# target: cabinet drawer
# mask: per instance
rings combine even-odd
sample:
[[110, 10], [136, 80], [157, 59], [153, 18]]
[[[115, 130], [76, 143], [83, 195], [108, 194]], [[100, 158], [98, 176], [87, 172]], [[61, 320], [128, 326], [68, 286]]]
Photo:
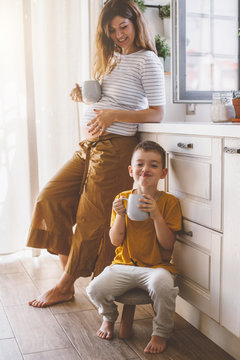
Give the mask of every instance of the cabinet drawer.
[[219, 307], [220, 285], [220, 261], [221, 235], [215, 231], [209, 230], [197, 224], [184, 220], [184, 233], [179, 235], [174, 248], [173, 259], [180, 272], [177, 282], [180, 290], [179, 295], [191, 303], [205, 313], [217, 321], [219, 321]]
[[176, 152], [182, 154], [192, 155], [206, 157], [210, 157], [212, 154], [212, 143], [211, 138], [207, 137], [186, 136], [166, 134], [162, 135], [163, 134], [158, 134], [158, 141], [161, 146], [168, 152]]
[[[158, 143], [164, 147], [167, 153], [167, 160], [168, 174], [165, 184], [165, 190], [173, 194], [179, 198], [184, 218], [188, 219], [218, 231], [222, 231], [222, 211], [221, 207], [222, 199], [222, 142], [220, 138], [206, 138], [190, 137], [160, 134], [158, 137]], [[192, 144], [193, 148], [182, 148], [178, 147], [178, 143], [187, 145]]]

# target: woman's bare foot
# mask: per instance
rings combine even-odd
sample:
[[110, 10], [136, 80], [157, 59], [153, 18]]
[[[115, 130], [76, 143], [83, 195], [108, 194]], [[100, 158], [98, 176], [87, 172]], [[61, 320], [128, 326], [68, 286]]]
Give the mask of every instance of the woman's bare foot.
[[28, 304], [34, 307], [38, 307], [41, 308], [53, 305], [59, 303], [69, 301], [73, 298], [74, 292], [74, 287], [71, 287], [71, 289], [65, 292], [62, 292], [56, 285], [55, 287], [49, 290], [35, 299], [29, 302]]
[[114, 322], [110, 322], [110, 321], [103, 320], [102, 324], [100, 328], [97, 333], [97, 336], [103, 339], [105, 339], [109, 340], [113, 338]]
[[145, 353], [149, 353], [154, 354], [162, 353], [166, 348], [167, 343], [167, 339], [156, 335], [152, 335], [150, 342], [149, 342], [144, 350]]

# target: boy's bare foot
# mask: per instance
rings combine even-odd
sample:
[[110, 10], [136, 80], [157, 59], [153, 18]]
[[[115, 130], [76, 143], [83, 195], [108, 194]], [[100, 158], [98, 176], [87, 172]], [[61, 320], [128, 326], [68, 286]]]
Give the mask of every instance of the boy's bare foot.
[[49, 290], [35, 299], [29, 302], [28, 304], [34, 307], [38, 307], [41, 308], [53, 305], [59, 303], [69, 301], [73, 298], [74, 292], [74, 287], [72, 287], [69, 291], [65, 292], [62, 292], [56, 285], [55, 287]]
[[162, 353], [166, 348], [167, 343], [167, 339], [156, 335], [152, 335], [150, 342], [149, 342], [144, 350], [145, 353], [149, 353], [154, 354]]
[[110, 322], [110, 321], [103, 320], [102, 324], [100, 328], [97, 333], [97, 336], [103, 339], [105, 339], [109, 340], [113, 338], [114, 322]]

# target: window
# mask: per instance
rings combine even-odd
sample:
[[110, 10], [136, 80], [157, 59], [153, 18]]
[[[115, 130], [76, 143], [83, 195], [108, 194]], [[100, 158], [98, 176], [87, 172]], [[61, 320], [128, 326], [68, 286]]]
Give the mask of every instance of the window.
[[200, 0], [196, 1], [188, 0], [172, 0], [173, 20], [173, 60], [174, 102], [210, 102], [212, 95], [212, 91], [226, 91], [238, 89], [239, 83], [238, 24], [238, 10], [239, 12], [238, 0]]

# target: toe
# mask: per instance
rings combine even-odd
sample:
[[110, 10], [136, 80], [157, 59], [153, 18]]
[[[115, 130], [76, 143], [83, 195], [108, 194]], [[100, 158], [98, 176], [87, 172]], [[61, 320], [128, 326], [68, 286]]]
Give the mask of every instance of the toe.
[[106, 338], [106, 339], [110, 340], [112, 338], [112, 334], [108, 332], [107, 331]]

